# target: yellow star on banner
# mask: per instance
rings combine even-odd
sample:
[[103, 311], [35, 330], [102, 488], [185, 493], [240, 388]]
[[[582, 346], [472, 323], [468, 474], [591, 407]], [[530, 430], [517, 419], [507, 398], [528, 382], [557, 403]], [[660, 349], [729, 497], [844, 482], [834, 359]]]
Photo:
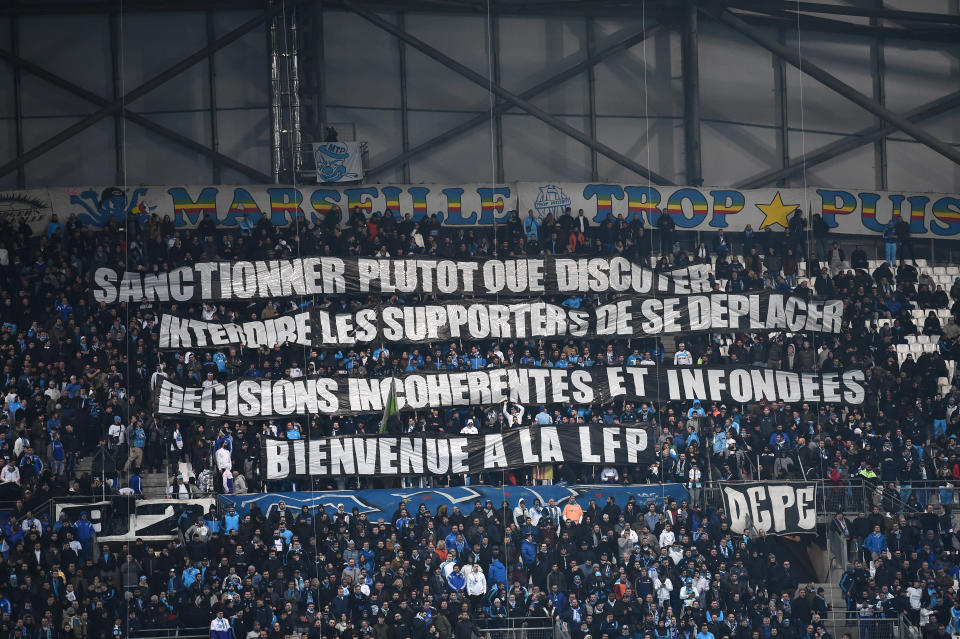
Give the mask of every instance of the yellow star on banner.
[[756, 204], [757, 208], [763, 212], [765, 217], [759, 228], [761, 230], [773, 224], [780, 224], [784, 229], [788, 228], [787, 216], [799, 207], [799, 205], [787, 205], [783, 203], [780, 192], [778, 190], [771, 203], [764, 205]]

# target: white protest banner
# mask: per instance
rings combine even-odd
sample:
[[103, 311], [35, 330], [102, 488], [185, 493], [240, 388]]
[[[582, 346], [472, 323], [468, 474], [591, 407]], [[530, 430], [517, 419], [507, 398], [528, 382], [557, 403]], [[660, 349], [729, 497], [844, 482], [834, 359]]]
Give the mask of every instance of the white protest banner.
[[466, 436], [451, 436], [423, 434], [309, 438], [296, 440], [268, 438], [261, 443], [261, 466], [267, 480], [284, 479], [289, 477], [358, 475], [363, 476], [415, 476], [507, 470], [544, 463], [578, 463], [628, 465], [647, 465], [657, 460], [653, 439], [655, 434], [635, 425], [608, 426], [598, 425], [557, 425], [516, 428], [500, 433]]
[[770, 401], [862, 404], [865, 398], [864, 373], [859, 370], [818, 374], [755, 368], [724, 369], [681, 367], [614, 366], [585, 369], [528, 367], [487, 369], [461, 372], [412, 372], [393, 378], [341, 377], [301, 377], [294, 379], [237, 379], [202, 387], [183, 387], [165, 378], [155, 388], [154, 411], [158, 418], [267, 419], [297, 415], [335, 415], [381, 413], [393, 387], [399, 410], [498, 405], [506, 400], [522, 404], [603, 403], [619, 399], [639, 401], [732, 401], [740, 403]]
[[159, 273], [121, 272], [105, 267], [94, 270], [93, 300], [99, 303], [138, 302], [142, 300], [166, 302], [241, 300], [320, 295], [419, 293], [462, 297], [521, 294], [545, 295], [587, 293], [661, 293], [689, 294], [710, 292], [710, 265], [693, 265], [660, 272], [635, 264], [622, 257], [560, 257], [472, 260], [449, 260], [433, 258], [390, 259], [311, 257], [290, 259], [225, 262], [202, 262]]
[[720, 483], [726, 513], [730, 522], [730, 529], [737, 534], [752, 533], [762, 531], [767, 534], [780, 535], [816, 533], [816, 485], [812, 483], [780, 483], [771, 481], [762, 483]]
[[384, 342], [421, 343], [453, 339], [475, 341], [492, 339], [641, 337], [723, 331], [742, 332], [784, 331], [838, 334], [841, 330], [843, 307], [842, 300], [809, 300], [774, 292], [765, 291], [747, 294], [714, 293], [706, 295], [667, 297], [627, 297], [593, 308], [575, 308], [538, 301], [505, 301], [501, 303], [479, 300], [421, 305], [379, 305], [345, 313], [332, 313], [322, 309], [297, 312], [268, 319], [233, 323], [188, 319], [166, 314], [161, 317], [159, 343], [161, 349], [221, 347], [271, 348], [276, 345], [319, 346], [350, 346]]

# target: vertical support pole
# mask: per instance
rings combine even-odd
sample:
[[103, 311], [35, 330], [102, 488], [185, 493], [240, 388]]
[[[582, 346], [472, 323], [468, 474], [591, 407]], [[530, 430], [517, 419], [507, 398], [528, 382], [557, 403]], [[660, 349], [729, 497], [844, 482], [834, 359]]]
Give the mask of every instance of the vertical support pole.
[[[399, 38], [397, 39], [398, 49], [400, 92], [402, 152], [406, 154], [409, 150], [409, 132], [408, 109], [407, 78], [407, 70], [405, 50], [406, 44]], [[402, 179], [404, 183], [410, 183], [410, 169], [408, 161], [404, 161], [401, 166], [402, 170]], [[405, 12], [399, 11], [397, 18], [397, 22], [400, 29], [406, 31], [405, 20]]]
[[273, 183], [278, 185], [281, 181], [282, 167], [282, 156], [281, 149], [282, 145], [281, 134], [282, 125], [281, 118], [281, 100], [279, 58], [279, 53], [276, 32], [276, 15], [265, 23], [265, 34], [267, 42], [267, 48], [270, 62], [268, 70], [267, 82], [268, 92], [271, 102], [271, 160]]
[[285, 50], [287, 82], [286, 81], [288, 132], [291, 159], [290, 176], [291, 182], [296, 183], [302, 164], [302, 142], [300, 60], [300, 30], [299, 26], [300, 14], [297, 7], [292, 7], [290, 13], [290, 18], [284, 26], [285, 32]]
[[[882, 36], [877, 35], [871, 39], [870, 50], [870, 58], [872, 82], [872, 97], [878, 103], [885, 106], [885, 79], [884, 42]], [[887, 190], [887, 148], [886, 137], [881, 137], [874, 142], [875, 170], [875, 188], [882, 190]], [[883, 0], [873, 0], [876, 8], [883, 8]], [[880, 25], [880, 20], [871, 17], [870, 24], [874, 26]], [[874, 122], [877, 126], [884, 124], [880, 118], [875, 117]]]
[[[771, 56], [774, 73], [775, 96], [777, 101], [776, 118], [777, 135], [776, 146], [777, 154], [780, 158], [780, 165], [783, 170], [789, 166], [790, 159], [789, 146], [789, 118], [786, 71], [786, 63], [780, 58], [776, 56]], [[785, 31], [781, 28], [778, 33], [778, 40], [785, 45], [786, 36]], [[781, 178], [776, 181], [776, 187], [786, 187], [786, 178]]]
[[682, 60], [684, 95], [684, 129], [686, 181], [690, 186], [699, 186], [703, 183], [702, 170], [700, 126], [698, 27], [698, 11], [696, 5], [692, 0], [685, 2], [684, 13], [683, 46]]
[[327, 124], [327, 108], [325, 78], [325, 48], [324, 25], [323, 0], [319, 0], [313, 4], [314, 20], [314, 52], [316, 62], [313, 66], [313, 71], [316, 75], [314, 86], [316, 93], [315, 99], [317, 141], [322, 141], [325, 136], [324, 128]]
[[[218, 115], [218, 108], [216, 84], [216, 67], [215, 60], [216, 54], [208, 56], [208, 84], [210, 115], [211, 137], [211, 147], [213, 151], [219, 152]], [[206, 11], [206, 24], [207, 44], [210, 45], [215, 39], [215, 25], [212, 11]], [[212, 175], [214, 184], [221, 184], [221, 168], [217, 160], [212, 161]]]
[[[122, 98], [123, 94], [121, 49], [122, 45], [120, 41], [121, 35], [120, 15], [112, 12], [109, 17], [110, 23], [110, 46], [112, 66], [112, 80], [113, 96], [115, 100]], [[122, 114], [125, 105], [121, 105], [121, 109], [115, 112], [113, 116], [115, 133], [115, 160], [116, 164], [115, 183], [119, 185], [126, 184], [125, 156], [124, 143], [124, 118]]]
[[[595, 72], [595, 65], [590, 65], [587, 72], [589, 111], [589, 130], [591, 138], [597, 139], [596, 96], [595, 85], [596, 81]], [[594, 57], [596, 44], [595, 39], [595, 22], [593, 17], [588, 16], [586, 19], [586, 39], [587, 57], [590, 58]], [[599, 181], [598, 170], [598, 155], [595, 149], [590, 149], [591, 180], [595, 182]]]
[[[499, 17], [495, 11], [491, 9], [490, 41], [492, 60], [492, 76], [494, 86], [501, 86], [501, 75], [499, 49]], [[494, 119], [495, 157], [496, 166], [495, 179], [496, 183], [502, 183], [506, 180], [504, 176], [503, 155], [502, 114], [497, 112]], [[494, 107], [500, 102], [499, 96], [495, 96]]]
[[[24, 150], [23, 141], [22, 83], [22, 77], [21, 66], [19, 62], [20, 56], [19, 17], [14, 13], [10, 18], [10, 27], [11, 47], [14, 58], [12, 65], [13, 69], [14, 112], [15, 122], [15, 149], [16, 157], [22, 156]], [[16, 180], [17, 188], [22, 189], [26, 186], [24, 166], [18, 166]]]

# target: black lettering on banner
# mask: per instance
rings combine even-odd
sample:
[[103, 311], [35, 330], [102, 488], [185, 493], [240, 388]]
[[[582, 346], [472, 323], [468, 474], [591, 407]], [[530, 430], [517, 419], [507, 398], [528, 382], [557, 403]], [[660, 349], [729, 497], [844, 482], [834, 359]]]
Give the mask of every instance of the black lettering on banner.
[[119, 272], [106, 266], [94, 270], [93, 300], [110, 304], [146, 300], [151, 302], [245, 300], [319, 295], [392, 294], [412, 293], [463, 297], [530, 294], [538, 296], [584, 293], [645, 294], [662, 293], [682, 295], [710, 292], [710, 265], [693, 265], [658, 273], [621, 257], [551, 257], [498, 260], [414, 258], [400, 259], [316, 257], [275, 260], [220, 262], [201, 262], [160, 273]]
[[394, 379], [398, 410], [498, 405], [506, 400], [523, 404], [604, 403], [620, 399], [635, 401], [731, 401], [739, 403], [770, 401], [862, 404], [865, 397], [864, 374], [861, 370], [816, 374], [754, 368], [720, 368], [616, 366], [585, 369], [552, 369], [537, 367], [515, 367], [456, 372], [414, 372], [391, 378], [341, 377], [302, 377], [295, 379], [236, 379], [206, 387], [182, 387], [165, 378], [158, 383], [154, 395], [154, 414], [159, 418], [175, 419], [181, 417], [250, 420], [314, 414], [337, 415], [382, 413]]
[[448, 473], [471, 473], [512, 469], [544, 463], [562, 462], [644, 466], [656, 462], [655, 434], [640, 426], [559, 425], [525, 427], [487, 435], [457, 436], [427, 435], [330, 437], [289, 440], [268, 438], [262, 442], [261, 465], [267, 480], [306, 476], [328, 476], [346, 473], [368, 476], [412, 476]]
[[385, 343], [420, 343], [444, 340], [532, 339], [545, 338], [642, 337], [724, 331], [794, 331], [838, 334], [842, 328], [843, 300], [808, 300], [767, 291], [748, 294], [720, 293], [659, 298], [627, 297], [590, 309], [575, 309], [539, 301], [508, 301], [494, 303], [483, 299], [418, 306], [379, 305], [345, 313], [332, 313], [322, 309], [298, 312], [269, 319], [232, 324], [181, 318], [164, 314], [161, 319], [159, 345], [161, 349], [241, 347], [257, 348], [288, 344], [299, 346], [348, 346]]
[[767, 534], [786, 535], [809, 533], [816, 534], [816, 484], [803, 482], [789, 483], [766, 482], [762, 483], [736, 483], [720, 482], [724, 506], [733, 532], [740, 534], [763, 531]]

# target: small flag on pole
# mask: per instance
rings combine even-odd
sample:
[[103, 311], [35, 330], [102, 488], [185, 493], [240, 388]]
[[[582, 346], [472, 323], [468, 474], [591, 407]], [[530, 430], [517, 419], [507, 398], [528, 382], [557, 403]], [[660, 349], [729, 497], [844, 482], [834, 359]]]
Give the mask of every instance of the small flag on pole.
[[391, 378], [391, 385], [389, 394], [384, 406], [383, 414], [379, 430], [379, 434], [388, 434], [388, 424], [390, 420], [396, 417], [398, 413], [395, 389], [395, 378]]

